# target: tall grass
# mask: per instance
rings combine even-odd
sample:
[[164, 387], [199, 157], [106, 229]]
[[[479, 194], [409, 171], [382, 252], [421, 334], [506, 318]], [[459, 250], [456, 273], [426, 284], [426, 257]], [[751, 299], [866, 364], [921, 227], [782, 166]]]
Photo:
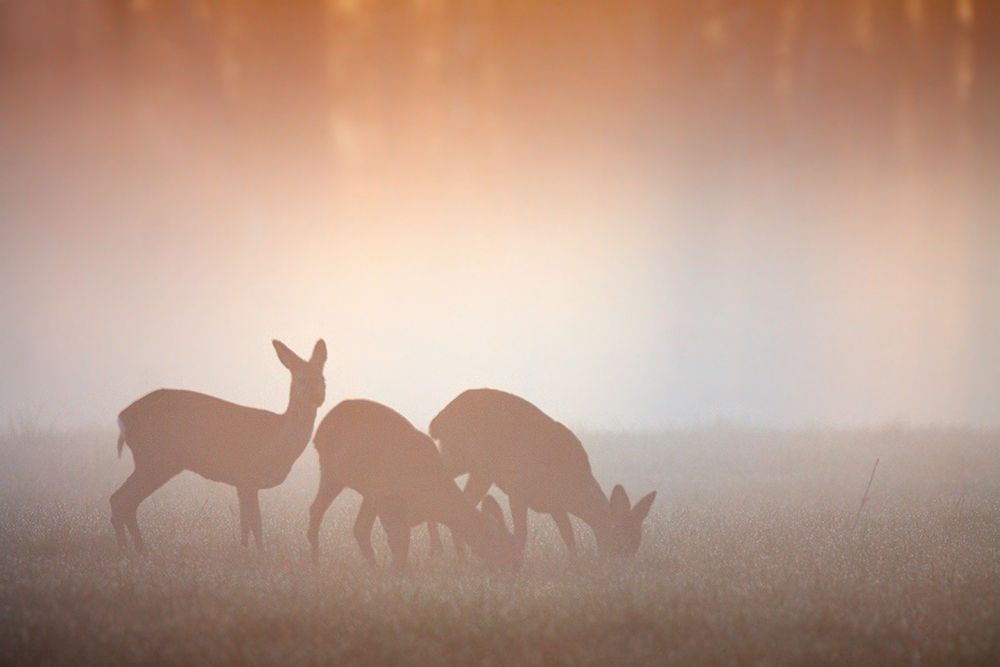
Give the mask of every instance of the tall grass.
[[[592, 535], [577, 523], [585, 554], [570, 560], [550, 520], [533, 514], [525, 570], [513, 578], [490, 575], [476, 565], [429, 557], [425, 532], [416, 529], [409, 575], [367, 570], [349, 532], [358, 500], [348, 491], [332, 507], [321, 535], [322, 559], [315, 569], [308, 562], [304, 532], [317, 474], [314, 451], [307, 451], [284, 486], [262, 493], [267, 553], [239, 549], [233, 489], [184, 474], [146, 501], [139, 513], [152, 552], [147, 559], [118, 555], [108, 520], [107, 497], [132, 469], [129, 459], [116, 460], [112, 433], [72, 433], [3, 441], [0, 509], [0, 663], [25, 664], [566, 664], [990, 664], [1000, 660], [1000, 440], [995, 433], [956, 429], [770, 432], [726, 426], [642, 435], [584, 433], [596, 474], [606, 487], [620, 480], [636, 495], [654, 487], [659, 493], [636, 561], [607, 563], [595, 557]], [[882, 459], [861, 520], [853, 522], [876, 455]], [[377, 551], [388, 557], [381, 531], [375, 529]]]

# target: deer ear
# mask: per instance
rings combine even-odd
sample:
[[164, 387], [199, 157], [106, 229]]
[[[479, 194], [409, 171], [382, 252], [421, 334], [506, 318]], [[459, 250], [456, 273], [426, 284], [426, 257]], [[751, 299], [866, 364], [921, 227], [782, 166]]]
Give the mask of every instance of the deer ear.
[[631, 511], [631, 518], [637, 522], [643, 521], [646, 517], [656, 496], [656, 491], [653, 491], [637, 502]]
[[486, 495], [481, 502], [481, 513], [486, 520], [488, 529], [491, 534], [504, 534], [508, 532], [507, 526], [500, 505], [492, 495]]
[[611, 511], [614, 516], [623, 516], [629, 514], [630, 502], [626, 492], [620, 483], [613, 488], [609, 502]]
[[306, 363], [284, 344], [277, 340], [273, 340], [272, 342], [280, 361], [287, 369], [292, 370], [297, 366], [304, 363]]
[[323, 339], [319, 339], [315, 344], [309, 363], [314, 365], [318, 365], [322, 367], [327, 359], [327, 350], [325, 342]]

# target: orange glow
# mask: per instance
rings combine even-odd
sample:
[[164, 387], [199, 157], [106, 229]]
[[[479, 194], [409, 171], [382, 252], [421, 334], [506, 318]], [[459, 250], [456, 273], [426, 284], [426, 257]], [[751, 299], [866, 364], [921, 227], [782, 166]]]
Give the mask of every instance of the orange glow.
[[314, 3], [95, 3], [71, 20], [31, 3], [13, 3], [0, 28], [6, 46], [0, 110], [3, 313], [15, 313], [0, 330], [6, 348], [0, 414], [45, 403], [72, 422], [107, 421], [131, 398], [160, 384], [191, 387], [247, 403], [281, 406], [267, 343], [275, 336], [301, 348], [323, 336], [330, 346], [330, 397], [364, 396], [389, 403], [419, 424], [465, 387], [494, 385], [542, 403], [569, 422], [660, 426], [722, 417], [771, 424], [994, 420], [999, 413], [990, 385], [996, 294], [987, 144], [989, 68], [982, 67], [972, 0], [828, 3], [760, 0], [745, 11], [725, 3], [364, 2], [332, 0]]

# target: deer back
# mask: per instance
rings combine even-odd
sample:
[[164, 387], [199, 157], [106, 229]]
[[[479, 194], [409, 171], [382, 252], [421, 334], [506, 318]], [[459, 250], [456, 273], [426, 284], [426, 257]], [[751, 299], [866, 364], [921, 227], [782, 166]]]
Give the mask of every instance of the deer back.
[[446, 468], [450, 472], [477, 472], [492, 480], [504, 491], [517, 493], [525, 497], [541, 511], [549, 511], [550, 506], [573, 510], [594, 505], [594, 489], [600, 489], [592, 474], [589, 459], [581, 443], [569, 429], [549, 417], [530, 402], [508, 393], [491, 389], [476, 389], [463, 392], [439, 413], [431, 423], [430, 434], [439, 441]]
[[272, 449], [279, 429], [279, 414], [238, 405], [207, 395], [185, 390], [159, 389], [137, 400], [120, 413], [119, 420], [137, 465], [151, 463], [193, 471], [211, 480], [232, 483], [246, 479], [268, 449]]

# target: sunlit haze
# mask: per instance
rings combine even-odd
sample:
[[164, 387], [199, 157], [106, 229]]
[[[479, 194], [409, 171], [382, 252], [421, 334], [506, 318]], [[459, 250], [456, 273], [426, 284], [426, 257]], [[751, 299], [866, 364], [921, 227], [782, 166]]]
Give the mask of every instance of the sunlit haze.
[[0, 0], [0, 664], [558, 665], [704, 664], [1000, 665], [1000, 0]]
[[461, 11], [431, 0], [411, 3], [330, 2], [256, 11], [225, 3], [130, 3], [119, 17], [110, 3], [77, 3], [72, 21], [45, 3], [9, 3], [0, 21], [0, 417], [34, 414], [61, 427], [111, 424], [122, 407], [158, 387], [186, 388], [281, 412], [288, 399], [288, 376], [270, 345], [275, 337], [305, 356], [319, 337], [328, 343], [326, 410], [343, 398], [366, 397], [391, 405], [422, 429], [449, 400], [468, 387], [495, 387], [521, 395], [572, 427], [640, 429], [726, 420], [772, 426], [960, 423], [1000, 425], [1000, 238], [996, 189], [996, 72], [983, 70], [994, 56], [974, 48], [970, 3], [924, 3], [937, 18], [883, 16], [868, 3], [821, 15], [820, 3], [757, 2], [764, 15], [708, 3], [562, 3], [478, 2]]

